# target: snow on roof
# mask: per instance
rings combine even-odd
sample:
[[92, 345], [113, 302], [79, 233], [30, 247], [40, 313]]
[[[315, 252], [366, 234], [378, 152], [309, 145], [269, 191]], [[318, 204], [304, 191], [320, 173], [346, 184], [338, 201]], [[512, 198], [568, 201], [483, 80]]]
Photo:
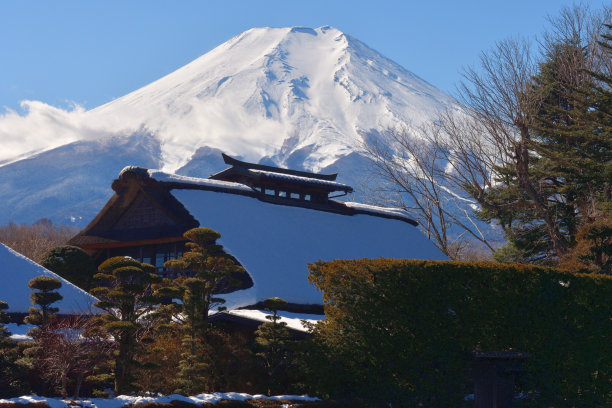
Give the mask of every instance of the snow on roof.
[[[212, 179], [191, 177], [168, 173], [158, 170], [146, 170], [149, 177], [159, 182], [166, 183], [176, 183], [185, 185], [185, 187], [192, 186], [198, 186], [212, 189], [212, 190], [241, 193], [247, 192], [251, 195], [256, 192], [252, 188], [239, 183]], [[416, 223], [407, 212], [399, 208], [383, 207], [353, 202], [346, 202], [329, 200], [337, 205], [344, 205], [361, 213], [384, 217], [388, 217], [405, 220], [416, 225]], [[272, 177], [291, 179], [311, 183], [337, 187], [339, 189], [352, 189], [351, 187], [344, 184], [331, 181], [321, 180], [298, 176], [275, 173], [267, 171], [254, 169], [249, 169], [250, 172], [260, 173]], [[131, 170], [134, 166], [128, 166], [122, 170], [120, 175], [127, 171]]]
[[58, 291], [64, 298], [52, 305], [59, 308], [59, 314], [88, 314], [95, 313], [99, 310], [93, 306], [97, 299], [81, 289], [26, 257], [0, 243], [0, 300], [5, 301], [9, 304], [8, 313], [27, 313], [32, 304], [30, 302], [30, 295], [32, 291], [28, 286], [28, 282], [35, 277], [43, 275], [53, 277], [62, 281], [62, 286]]
[[169, 183], [175, 183], [188, 184], [196, 186], [200, 186], [230, 190], [233, 190], [237, 192], [253, 192], [253, 189], [245, 185], [239, 183], [217, 180], [212, 179], [191, 177], [168, 173], [158, 170], [148, 170], [148, 175], [153, 179], [160, 182]]
[[374, 213], [348, 215], [295, 206], [270, 204], [249, 196], [201, 189], [174, 189], [170, 191], [199, 222], [201, 226], [214, 229], [222, 235], [219, 243], [243, 265], [254, 281], [254, 287], [224, 295], [229, 309], [251, 305], [272, 297], [280, 297], [291, 303], [304, 304], [322, 304], [322, 295], [308, 281], [307, 264], [321, 260], [373, 258], [395, 258], [445, 260], [446, 256], [429, 241], [415, 226], [403, 221], [382, 216], [378, 216]]
[[[303, 324], [303, 320], [309, 323], [315, 324], [320, 320], [324, 319], [325, 315], [304, 314], [294, 313], [283, 311], [278, 311], [277, 314], [281, 317], [280, 322], [286, 323], [288, 327], [294, 330], [302, 332], [308, 332], [308, 328]], [[225, 313], [261, 322], [270, 322], [265, 316], [272, 316], [272, 312], [261, 310], [239, 309], [234, 309], [223, 313]]]
[[404, 210], [400, 208], [388, 207], [383, 207], [365, 204], [354, 202], [343, 202], [344, 205], [351, 208], [369, 213], [373, 215], [377, 215], [391, 217], [400, 218], [412, 221], [413, 220], [409, 214]]
[[338, 182], [319, 179], [315, 178], [307, 177], [262, 170], [256, 169], [249, 169], [248, 171], [252, 173], [259, 174], [263, 175], [270, 178], [282, 180], [287, 180], [292, 182], [297, 183], [320, 186], [340, 190], [353, 191], [352, 187]]

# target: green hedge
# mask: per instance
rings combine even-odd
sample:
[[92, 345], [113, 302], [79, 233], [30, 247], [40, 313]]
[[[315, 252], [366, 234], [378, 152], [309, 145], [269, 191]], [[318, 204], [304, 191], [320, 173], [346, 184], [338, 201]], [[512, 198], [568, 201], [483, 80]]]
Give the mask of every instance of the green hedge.
[[462, 406], [464, 395], [473, 392], [469, 379], [469, 357], [474, 350], [490, 351], [513, 350], [531, 353], [521, 388], [535, 396], [534, 406], [610, 406], [612, 402], [612, 280], [609, 276], [576, 274], [549, 268], [489, 263], [467, 263], [378, 259], [368, 260], [321, 262], [309, 265], [311, 282], [323, 292], [327, 320], [316, 329], [316, 339], [324, 355], [318, 361], [318, 387], [329, 394], [381, 397], [404, 406]]

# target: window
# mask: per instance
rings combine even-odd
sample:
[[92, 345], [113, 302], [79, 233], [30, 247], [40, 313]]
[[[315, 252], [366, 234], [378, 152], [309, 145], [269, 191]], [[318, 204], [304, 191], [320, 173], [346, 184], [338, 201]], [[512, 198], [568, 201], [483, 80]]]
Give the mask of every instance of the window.
[[181, 257], [183, 252], [183, 243], [170, 243], [168, 244], [148, 245], [139, 247], [125, 248], [116, 248], [109, 251], [109, 257], [116, 256], [129, 256], [137, 260], [142, 263], [147, 263], [155, 266], [158, 274], [166, 276], [170, 273], [172, 277], [176, 275], [166, 268], [163, 267], [164, 262], [173, 259], [177, 259]]

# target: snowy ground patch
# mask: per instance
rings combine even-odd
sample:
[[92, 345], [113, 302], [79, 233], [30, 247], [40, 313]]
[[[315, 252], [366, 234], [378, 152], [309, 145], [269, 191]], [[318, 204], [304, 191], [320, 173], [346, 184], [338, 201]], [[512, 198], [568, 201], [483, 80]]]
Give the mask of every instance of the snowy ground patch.
[[73, 406], [78, 406], [90, 408], [119, 408], [131, 404], [135, 405], [147, 403], [169, 403], [173, 401], [180, 401], [200, 405], [206, 403], [217, 403], [223, 400], [243, 401], [261, 399], [266, 399], [280, 401], [290, 401], [313, 402], [320, 399], [305, 395], [291, 395], [267, 396], [259, 394], [253, 395], [242, 393], [228, 392], [224, 393], [200, 394], [188, 397], [176, 394], [166, 396], [144, 397], [122, 395], [111, 399], [95, 398], [74, 400], [55, 398], [50, 398], [35, 396], [25, 396], [7, 399], [0, 399], [0, 404], [9, 403], [22, 404], [37, 403], [44, 402], [52, 408], [69, 408]]
[[26, 324], [9, 323], [4, 325], [8, 330], [11, 334], [11, 339], [18, 342], [21, 341], [28, 341], [33, 339], [27, 335], [28, 331], [35, 326], [34, 325]]

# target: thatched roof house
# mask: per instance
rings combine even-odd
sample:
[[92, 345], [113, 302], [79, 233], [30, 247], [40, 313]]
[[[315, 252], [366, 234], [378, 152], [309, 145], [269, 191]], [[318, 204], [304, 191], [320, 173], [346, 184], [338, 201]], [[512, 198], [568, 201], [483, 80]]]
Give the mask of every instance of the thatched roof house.
[[353, 188], [335, 181], [336, 175], [325, 175], [282, 169], [243, 162], [224, 155], [224, 159], [231, 167], [206, 179], [188, 177], [135, 167], [126, 167], [112, 185], [115, 194], [93, 221], [69, 242], [90, 252], [98, 263], [111, 256], [128, 255], [158, 267], [159, 273], [164, 274], [163, 261], [182, 255], [184, 239], [181, 234], [188, 229], [199, 226], [212, 228], [223, 236], [218, 242], [244, 266], [253, 281], [241, 289], [225, 296], [230, 308], [252, 306], [268, 298], [278, 296], [293, 304], [321, 305], [321, 295], [307, 280], [307, 263], [321, 260], [388, 257], [392, 258], [447, 259], [417, 228], [415, 223], [404, 211], [333, 200], [335, 196], [351, 192]]

